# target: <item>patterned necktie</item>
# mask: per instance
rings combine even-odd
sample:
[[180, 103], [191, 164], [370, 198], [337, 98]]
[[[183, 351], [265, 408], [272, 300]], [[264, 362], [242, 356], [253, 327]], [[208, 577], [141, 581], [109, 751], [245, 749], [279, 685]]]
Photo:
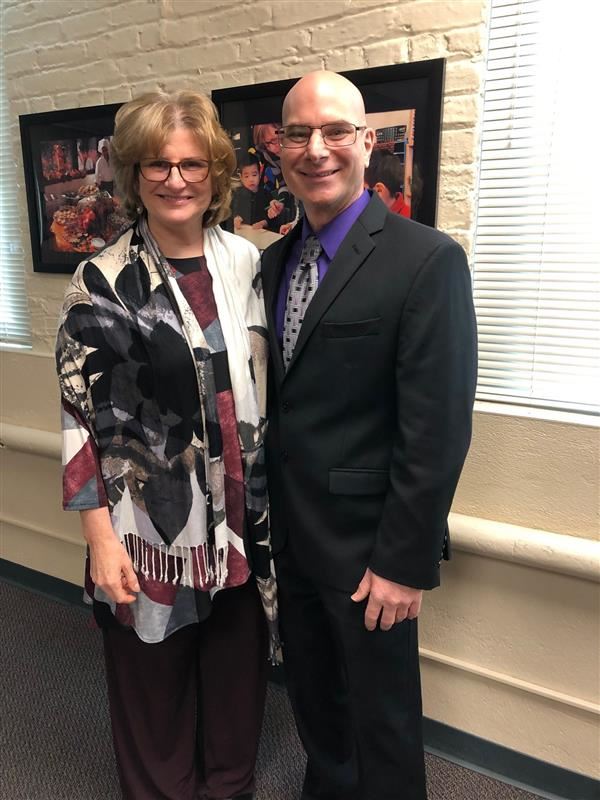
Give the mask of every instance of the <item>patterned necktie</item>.
[[298, 265], [291, 276], [286, 306], [283, 333], [283, 355], [284, 365], [286, 369], [290, 363], [306, 310], [317, 288], [318, 278], [317, 260], [322, 250], [321, 246], [316, 236], [310, 234], [305, 241]]

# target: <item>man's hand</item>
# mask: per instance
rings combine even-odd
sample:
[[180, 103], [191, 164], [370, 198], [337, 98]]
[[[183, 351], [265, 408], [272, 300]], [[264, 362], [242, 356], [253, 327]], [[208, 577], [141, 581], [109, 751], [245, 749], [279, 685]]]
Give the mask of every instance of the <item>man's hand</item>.
[[395, 623], [401, 622], [405, 619], [415, 619], [420, 612], [423, 590], [408, 587], [380, 577], [367, 568], [364, 575], [351, 599], [357, 603], [369, 597], [365, 613], [365, 627], [371, 631], [376, 629], [379, 620], [380, 628], [385, 631], [390, 630]]

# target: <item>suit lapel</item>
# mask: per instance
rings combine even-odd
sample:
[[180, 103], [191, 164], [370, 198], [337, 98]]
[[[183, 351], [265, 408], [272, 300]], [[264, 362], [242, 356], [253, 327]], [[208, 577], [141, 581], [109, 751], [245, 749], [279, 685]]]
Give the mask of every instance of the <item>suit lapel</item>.
[[298, 237], [302, 226], [298, 224], [293, 231], [284, 238], [278, 253], [272, 259], [270, 273], [267, 280], [263, 280], [265, 291], [265, 304], [270, 353], [277, 383], [280, 384], [285, 375], [282, 352], [276, 329], [275, 311], [280, 284], [290, 250]]
[[371, 235], [383, 227], [387, 209], [375, 194], [369, 204], [345, 237], [329, 267], [326, 275], [313, 298], [304, 317], [292, 358], [288, 366], [286, 375], [291, 371], [299, 358], [306, 343], [327, 310], [355, 273], [361, 266], [376, 245]]

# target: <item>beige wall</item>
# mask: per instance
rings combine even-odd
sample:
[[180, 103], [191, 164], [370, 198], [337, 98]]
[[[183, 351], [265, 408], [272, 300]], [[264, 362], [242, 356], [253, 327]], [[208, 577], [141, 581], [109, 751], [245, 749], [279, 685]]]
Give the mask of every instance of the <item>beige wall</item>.
[[[598, 430], [585, 424], [476, 412], [474, 442], [453, 508], [467, 520], [454, 560], [445, 570], [444, 587], [428, 596], [422, 627], [425, 710], [430, 717], [585, 774], [597, 774], [597, 711], [598, 669], [597, 588], [589, 558], [585, 576], [560, 573], [566, 552], [598, 536]], [[400, 0], [258, 0], [246, 3], [230, 0], [59, 0], [3, 0], [3, 29], [16, 155], [21, 164], [17, 114], [124, 101], [147, 89], [190, 87], [202, 90], [294, 77], [314, 68], [351, 69], [439, 57], [447, 58], [438, 225], [471, 250], [481, 87], [485, 42], [486, 0], [438, 1]], [[22, 179], [19, 190], [34, 345], [32, 353], [3, 352], [0, 362], [1, 418], [7, 424], [2, 461], [0, 556], [68, 580], [80, 582], [82, 552], [76, 519], [60, 512], [60, 471], [57, 455], [58, 408], [51, 353], [58, 308], [67, 278], [32, 273]], [[471, 517], [531, 528], [527, 564], [520, 561], [519, 528], [505, 528], [489, 547], [471, 531]], [[547, 556], [546, 530], [563, 536], [551, 538], [555, 571], [536, 566], [535, 552]]]

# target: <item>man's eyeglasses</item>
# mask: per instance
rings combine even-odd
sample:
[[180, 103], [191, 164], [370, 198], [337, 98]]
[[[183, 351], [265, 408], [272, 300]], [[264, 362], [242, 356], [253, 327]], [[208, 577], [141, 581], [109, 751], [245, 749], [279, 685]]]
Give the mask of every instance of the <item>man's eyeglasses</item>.
[[198, 159], [186, 159], [179, 162], [172, 162], [162, 159], [145, 159], [139, 162], [139, 168], [140, 172], [145, 179], [152, 182], [162, 182], [167, 180], [170, 176], [173, 168], [177, 168], [182, 179], [189, 183], [196, 183], [203, 182], [208, 176], [210, 169], [210, 162]]
[[318, 126], [298, 125], [289, 125], [278, 129], [277, 133], [281, 147], [288, 149], [301, 148], [306, 147], [314, 130], [320, 130], [323, 141], [326, 146], [333, 147], [350, 146], [356, 142], [358, 131], [366, 130], [366, 126], [359, 126], [346, 122], [335, 122]]

